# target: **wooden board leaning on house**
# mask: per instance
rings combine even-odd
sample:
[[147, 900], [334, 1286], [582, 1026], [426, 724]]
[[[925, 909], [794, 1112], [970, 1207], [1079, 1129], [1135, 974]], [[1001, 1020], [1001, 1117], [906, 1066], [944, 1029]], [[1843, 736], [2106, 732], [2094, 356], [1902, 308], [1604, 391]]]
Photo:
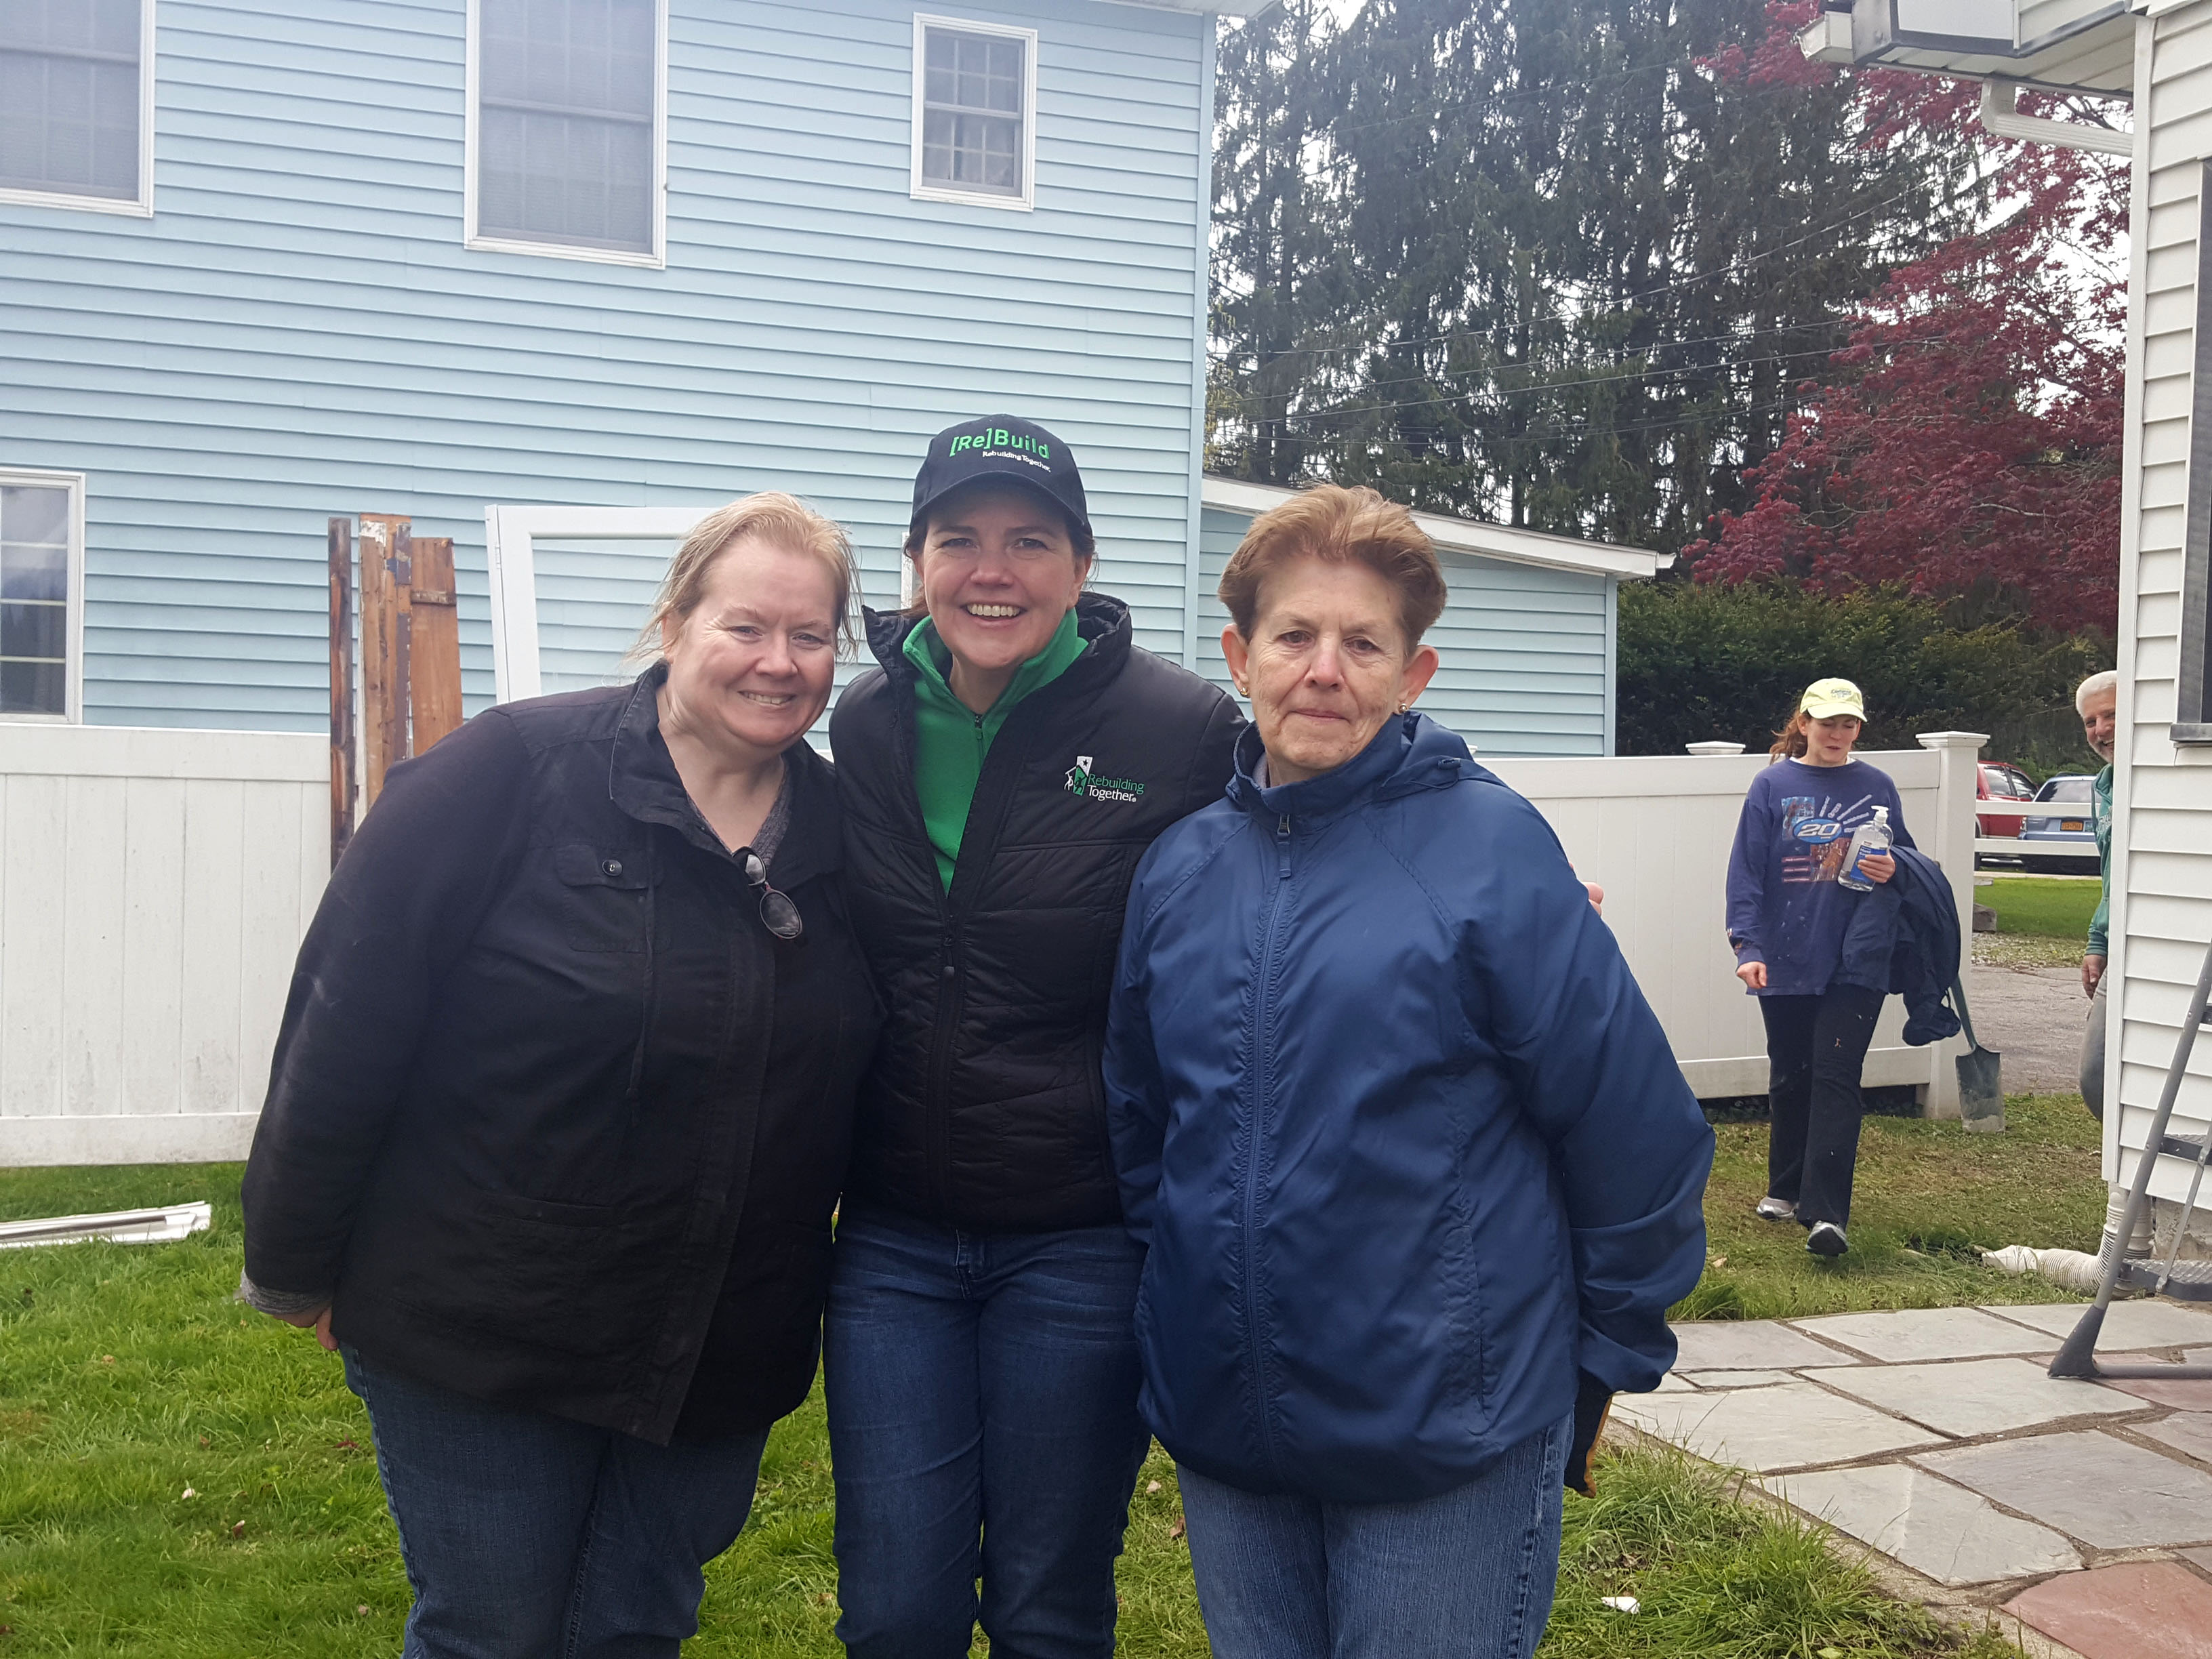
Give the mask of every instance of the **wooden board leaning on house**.
[[[357, 538], [344, 518], [330, 520], [332, 865], [349, 840], [357, 815], [373, 805], [392, 765], [425, 750], [462, 722], [462, 703], [457, 605], [452, 541], [447, 538], [415, 538], [404, 514], [359, 514]], [[354, 608], [350, 602], [357, 546], [360, 719], [356, 718]], [[356, 788], [356, 732], [360, 762]]]

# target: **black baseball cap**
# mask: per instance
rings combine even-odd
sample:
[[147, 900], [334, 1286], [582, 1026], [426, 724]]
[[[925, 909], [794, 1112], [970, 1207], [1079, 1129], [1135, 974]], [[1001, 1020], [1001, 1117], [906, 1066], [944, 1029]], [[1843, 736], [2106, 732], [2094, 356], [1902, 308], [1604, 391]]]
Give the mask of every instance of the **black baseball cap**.
[[1004, 482], [1028, 487], [1056, 503], [1083, 533], [1091, 532], [1083, 480], [1072, 452], [1061, 440], [1037, 423], [1004, 415], [990, 415], [951, 426], [933, 437], [915, 482], [910, 527], [923, 525], [929, 507], [952, 492], [980, 481]]

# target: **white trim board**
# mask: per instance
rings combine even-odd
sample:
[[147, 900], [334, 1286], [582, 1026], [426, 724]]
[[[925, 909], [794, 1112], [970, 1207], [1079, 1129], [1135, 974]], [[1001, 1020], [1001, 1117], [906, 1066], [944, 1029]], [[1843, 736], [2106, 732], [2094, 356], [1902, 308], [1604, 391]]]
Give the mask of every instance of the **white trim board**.
[[322, 784], [329, 778], [329, 743], [323, 732], [277, 732], [211, 729], [71, 725], [52, 720], [0, 721], [0, 778], [21, 776]]
[[615, 507], [490, 505], [485, 510], [487, 556], [492, 626], [495, 702], [502, 703], [541, 696], [542, 675], [536, 605], [534, 542], [538, 538], [606, 540], [679, 540], [716, 507]]
[[34, 1116], [0, 1116], [0, 1168], [108, 1164], [233, 1162], [243, 1160], [250, 1150], [259, 1113], [164, 1113]]
[[[1636, 580], [1648, 580], [1672, 564], [1672, 558], [1647, 550], [1591, 542], [1486, 522], [1417, 511], [1412, 516], [1438, 548], [1514, 563]], [[1202, 499], [1206, 507], [1257, 515], [1294, 498], [1299, 490], [1206, 475], [1202, 481]]]

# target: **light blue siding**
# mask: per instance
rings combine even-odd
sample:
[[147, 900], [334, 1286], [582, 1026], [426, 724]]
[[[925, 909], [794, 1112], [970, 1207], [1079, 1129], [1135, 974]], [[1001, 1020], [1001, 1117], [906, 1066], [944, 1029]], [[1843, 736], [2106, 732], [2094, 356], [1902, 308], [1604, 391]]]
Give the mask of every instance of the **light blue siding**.
[[[669, 0], [667, 269], [652, 270], [463, 248], [465, 0], [160, 0], [153, 219], [0, 205], [0, 465], [88, 472], [85, 713], [93, 722], [316, 730], [326, 718], [325, 519], [360, 510], [411, 514], [417, 533], [455, 538], [469, 706], [491, 694], [483, 513], [485, 504], [709, 505], [762, 487], [796, 489], [852, 527], [871, 603], [892, 601], [910, 477], [929, 433], [973, 414], [1016, 411], [1056, 428], [1083, 461], [1102, 544], [1097, 584], [1135, 605], [1141, 642], [1172, 656], [1183, 650], [1203, 224], [1206, 18], [1078, 0], [1004, 4]], [[912, 18], [916, 9], [1038, 29], [1036, 207], [1032, 214], [909, 199]], [[636, 546], [546, 559], [547, 687], [599, 654], [639, 575]]]
[[[1608, 578], [1446, 552], [1441, 555], [1450, 593], [1445, 612], [1426, 638], [1440, 652], [1441, 666], [1419, 707], [1469, 740], [1481, 755], [1510, 757], [1596, 756], [1611, 752], [1611, 652], [1613, 594]], [[1229, 557], [1251, 520], [1244, 514], [1209, 507], [1204, 513], [1201, 541], [1200, 672], [1232, 691], [1218, 641], [1228, 615], [1213, 594]]]

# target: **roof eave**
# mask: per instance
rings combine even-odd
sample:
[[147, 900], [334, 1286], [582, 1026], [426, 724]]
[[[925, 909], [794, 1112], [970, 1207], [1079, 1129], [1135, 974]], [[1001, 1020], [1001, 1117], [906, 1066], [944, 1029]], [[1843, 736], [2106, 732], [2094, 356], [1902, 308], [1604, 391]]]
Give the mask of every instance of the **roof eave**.
[[[1528, 566], [1629, 580], [1648, 580], [1672, 562], [1671, 558], [1645, 550], [1594, 542], [1417, 510], [1412, 516], [1438, 548], [1449, 551]], [[1202, 480], [1202, 501], [1205, 506], [1257, 514], [1292, 498], [1300, 492], [1285, 487], [1255, 483], [1208, 474]]]

